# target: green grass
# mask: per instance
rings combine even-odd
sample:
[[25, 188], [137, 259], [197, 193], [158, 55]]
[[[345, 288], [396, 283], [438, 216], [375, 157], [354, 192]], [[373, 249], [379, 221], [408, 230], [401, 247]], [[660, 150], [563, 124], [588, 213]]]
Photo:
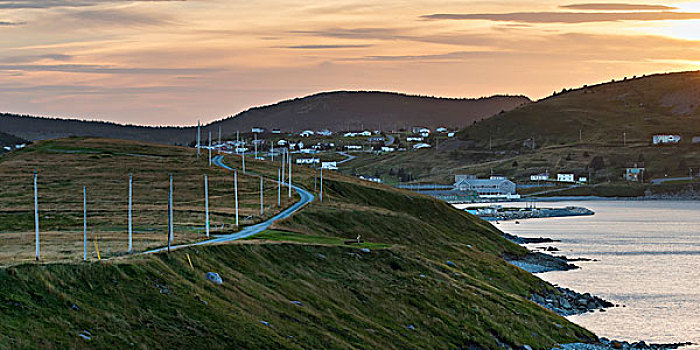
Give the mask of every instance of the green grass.
[[253, 239], [258, 240], [278, 242], [290, 242], [304, 244], [306, 244], [340, 246], [345, 246], [361, 248], [380, 249], [384, 249], [392, 246], [388, 244], [365, 242], [358, 244], [345, 245], [347, 239], [336, 237], [305, 235], [290, 232], [275, 230], [267, 230], [250, 237]]

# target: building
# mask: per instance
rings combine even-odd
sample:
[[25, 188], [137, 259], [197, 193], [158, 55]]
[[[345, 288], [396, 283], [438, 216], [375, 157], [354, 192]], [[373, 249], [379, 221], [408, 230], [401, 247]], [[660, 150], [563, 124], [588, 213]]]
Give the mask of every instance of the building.
[[413, 147], [414, 150], [425, 148], [429, 148], [432, 146], [426, 143], [420, 143], [413, 145]]
[[396, 148], [392, 147], [383, 146], [382, 148], [381, 146], [381, 151], [384, 152], [394, 152]]
[[665, 144], [676, 144], [680, 142], [681, 141], [681, 137], [680, 135], [660, 134], [658, 135], [653, 135], [653, 139], [652, 140], [654, 145]]
[[625, 172], [623, 176], [625, 180], [635, 182], [643, 182], [644, 180], [644, 174], [645, 168], [637, 165], [636, 163], [633, 167], [629, 167], [625, 169]]
[[481, 196], [508, 196], [515, 195], [516, 191], [516, 184], [509, 180], [503, 177], [494, 177], [487, 179], [479, 179], [474, 175], [455, 175], [454, 189], [461, 191], [472, 191]]
[[288, 142], [285, 140], [279, 140], [278, 142], [277, 140], [277, 145], [279, 146], [283, 146], [287, 145]]
[[696, 136], [692, 138], [692, 144], [699, 144], [700, 142], [700, 136]]
[[305, 164], [310, 165], [314, 164], [318, 164], [320, 163], [320, 159], [318, 158], [298, 158], [295, 160], [296, 164], [302, 165]]
[[251, 132], [254, 133], [264, 133], [265, 131], [265, 129], [261, 127], [252, 127]]
[[304, 130], [304, 131], [300, 133], [301, 138], [302, 137], [307, 137], [312, 136], [316, 133], [314, 131], [310, 130]]
[[363, 148], [363, 146], [359, 145], [347, 145], [345, 146], [347, 150], [362, 150]]
[[557, 174], [557, 181], [560, 182], [571, 182], [571, 183], [575, 182], [575, 178], [574, 174], [568, 173], [561, 173]]
[[317, 134], [321, 136], [332, 136], [333, 133], [329, 130], [328, 129], [324, 129], [317, 132]]
[[277, 128], [273, 129], [272, 130], [272, 134], [281, 134], [281, 130]]
[[547, 172], [539, 174], [531, 175], [530, 178], [531, 181], [547, 181], [549, 180], [549, 176], [548, 172]]
[[584, 176], [578, 178], [578, 180], [579, 183], [586, 183], [588, 179], [586, 178], [588, 177], [582, 177]]
[[423, 137], [411, 136], [410, 136], [406, 138], [407, 143], [408, 142], [421, 142], [423, 141]]
[[436, 132], [443, 133], [447, 132], [448, 130], [447, 128], [443, 127], [438, 127], [436, 130]]
[[429, 129], [425, 127], [418, 126], [414, 126], [413, 128], [412, 126], [412, 133], [416, 134], [429, 133], [430, 133], [430, 129]]
[[336, 170], [338, 169], [337, 164], [338, 163], [334, 161], [330, 162], [330, 161], [328, 162], [322, 162], [321, 165], [322, 168], [328, 170]]
[[356, 135], [363, 136], [370, 136], [372, 135], [371, 131], [369, 131], [365, 130], [365, 131], [360, 132]]
[[451, 138], [455, 136], [455, 132], [450, 132], [446, 135], [450, 138]]
[[359, 177], [360, 179], [372, 182], [378, 183], [382, 183], [382, 181], [380, 178], [372, 176], [366, 176], [360, 175]]

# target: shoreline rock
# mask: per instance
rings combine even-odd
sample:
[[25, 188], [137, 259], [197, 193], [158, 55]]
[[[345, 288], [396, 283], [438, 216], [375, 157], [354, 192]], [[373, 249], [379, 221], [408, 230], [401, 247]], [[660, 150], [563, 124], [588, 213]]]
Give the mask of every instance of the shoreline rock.
[[538, 304], [562, 316], [567, 316], [583, 314], [589, 312], [594, 312], [599, 309], [602, 312], [605, 308], [615, 307], [616, 305], [612, 303], [589, 293], [579, 293], [567, 288], [559, 287], [555, 287], [557, 292], [551, 291], [545, 294], [532, 293], [529, 300]]

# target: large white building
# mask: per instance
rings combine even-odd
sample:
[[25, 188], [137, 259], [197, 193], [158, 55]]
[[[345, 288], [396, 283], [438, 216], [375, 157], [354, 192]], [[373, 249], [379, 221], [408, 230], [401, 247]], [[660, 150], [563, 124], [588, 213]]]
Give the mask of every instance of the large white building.
[[675, 144], [680, 142], [681, 141], [681, 137], [680, 135], [660, 134], [658, 135], [653, 135], [653, 139], [652, 140], [654, 145], [663, 144]]
[[512, 181], [500, 176], [493, 176], [488, 179], [479, 179], [474, 175], [455, 175], [455, 180], [454, 189], [462, 191], [474, 191], [480, 196], [499, 196], [514, 195], [516, 192], [516, 185]]
[[575, 182], [575, 175], [570, 173], [560, 173], [558, 174], [557, 175], [557, 181], [560, 182], [571, 182], [571, 183]]

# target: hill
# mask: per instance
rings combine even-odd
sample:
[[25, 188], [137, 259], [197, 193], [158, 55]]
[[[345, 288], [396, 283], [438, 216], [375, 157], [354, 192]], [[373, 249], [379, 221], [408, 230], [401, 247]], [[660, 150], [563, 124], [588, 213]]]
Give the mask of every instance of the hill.
[[[539, 101], [497, 115], [462, 129], [454, 139], [440, 140], [439, 148], [381, 156], [360, 157], [346, 165], [361, 173], [376, 173], [386, 176], [389, 182], [397, 180], [388, 176], [390, 170], [403, 169], [419, 181], [451, 183], [454, 173], [469, 173], [486, 176], [492, 173], [506, 175], [519, 182], [528, 181], [530, 175], [548, 171], [552, 174], [559, 172], [572, 172], [581, 176], [592, 176], [594, 182], [622, 182], [623, 169], [637, 164], [646, 168], [645, 180], [662, 177], [688, 176], [690, 168], [697, 169], [700, 165], [700, 147], [692, 142], [692, 138], [700, 135], [700, 72], [685, 72], [640, 77], [564, 91]], [[680, 134], [684, 140], [678, 145], [652, 146], [652, 134]], [[645, 188], [636, 189], [635, 193], [644, 193]], [[435, 138], [429, 141], [435, 145]]]
[[[461, 127], [503, 111], [511, 109], [531, 101], [523, 96], [498, 96], [476, 99], [455, 99], [412, 96], [383, 92], [355, 92], [341, 91], [323, 93], [277, 103], [272, 105], [252, 108], [237, 115], [217, 121], [205, 126], [203, 132], [218, 135], [219, 126], [226, 135], [233, 135], [236, 131], [249, 132], [252, 127], [278, 128], [285, 132], [298, 132], [306, 129], [339, 131], [349, 128], [380, 128], [390, 130], [418, 125], [432, 127], [440, 126]], [[86, 136], [182, 145], [190, 144], [196, 137], [194, 127], [150, 127], [118, 124], [106, 122], [13, 115], [0, 113], [0, 132], [6, 132], [31, 140], [58, 138], [73, 136]]]
[[[596, 340], [593, 334], [527, 300], [531, 294], [554, 289], [549, 284], [503, 260], [526, 255], [527, 250], [506, 240], [495, 227], [451, 206], [424, 196], [328, 171], [324, 177], [324, 202], [314, 201], [293, 216], [277, 223], [273, 229], [246, 240], [224, 245], [195, 246], [170, 253], [124, 256], [112, 251], [113, 259], [97, 261], [91, 248], [89, 262], [81, 262], [77, 244], [83, 228], [73, 223], [82, 219], [82, 212], [74, 210], [77, 198], [56, 198], [41, 207], [42, 223], [61, 213], [65, 220], [56, 220], [45, 232], [44, 250], [60, 241], [75, 239], [57, 252], [64, 258], [36, 263], [22, 261], [23, 252], [17, 252], [18, 260], [1, 256], [10, 266], [0, 268], [0, 294], [5, 295], [0, 311], [0, 348], [104, 348], [109, 347], [164, 348], [278, 348], [301, 349], [334, 348], [430, 349], [520, 347], [527, 344], [536, 349], [548, 349], [559, 343]], [[200, 172], [216, 176], [222, 169], [209, 169], [205, 162], [194, 160], [191, 149], [96, 139], [70, 139], [41, 142], [0, 159], [3, 169], [14, 169], [31, 183], [30, 167], [43, 163], [47, 170], [71, 161], [85, 165], [86, 169], [70, 166], [91, 176], [65, 174], [45, 182], [41, 193], [56, 192], [75, 183], [103, 183], [120, 189], [122, 183], [110, 173], [130, 171], [157, 179], [168, 173], [175, 164], [185, 167], [177, 178]], [[120, 215], [110, 194], [94, 190], [91, 205], [105, 205], [89, 214], [90, 225], [101, 245], [107, 240], [124, 243], [122, 224], [111, 218]], [[201, 221], [195, 201], [189, 180], [176, 185], [177, 230], [182, 234]], [[231, 203], [230, 182], [222, 178], [211, 183], [219, 201], [217, 222], [230, 225], [232, 218], [224, 203]], [[28, 210], [22, 192], [0, 196], [0, 207], [19, 215]], [[154, 180], [155, 198], [142, 198], [138, 211], [162, 211], [162, 181]], [[247, 161], [249, 171], [276, 178], [278, 162]], [[310, 190], [314, 188], [314, 170], [296, 166], [294, 175], [297, 184]], [[5, 240], [2, 248], [32, 240], [20, 237], [26, 227], [20, 225], [4, 228], [3, 236], [18, 238]], [[143, 226], [137, 234], [155, 239], [164, 232], [162, 226]], [[217, 286], [204, 278], [207, 271], [220, 273], [224, 283]], [[344, 245], [342, 241], [361, 235], [365, 243], [359, 246]], [[241, 158], [225, 157], [225, 163], [240, 169]], [[130, 159], [127, 169], [113, 168], [118, 159]], [[155, 156], [161, 166], [149, 164]], [[156, 216], [154, 222], [163, 222], [163, 216]], [[138, 192], [145, 192], [148, 182]]]
[[26, 141], [13, 135], [8, 134], [0, 132], [0, 154], [4, 153], [7, 151], [3, 148], [6, 147], [11, 147], [18, 144], [25, 143]]

